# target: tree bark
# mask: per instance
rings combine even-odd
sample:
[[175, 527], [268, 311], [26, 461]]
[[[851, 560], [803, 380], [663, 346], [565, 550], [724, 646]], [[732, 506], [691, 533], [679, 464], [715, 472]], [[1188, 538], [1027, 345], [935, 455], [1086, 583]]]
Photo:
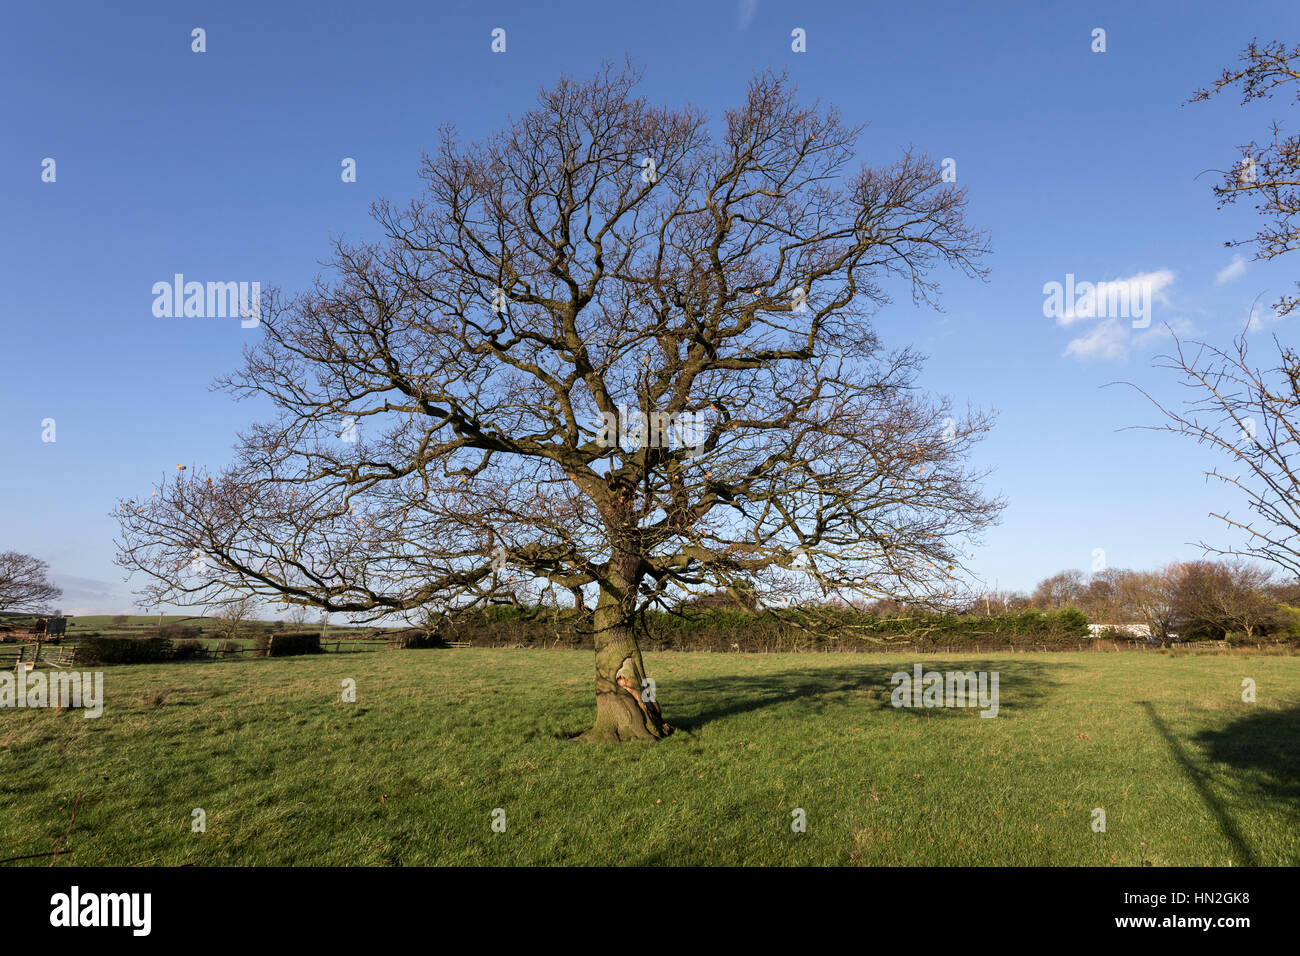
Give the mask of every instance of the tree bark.
[[641, 653], [633, 631], [629, 598], [634, 592], [635, 585], [626, 585], [616, 593], [603, 587], [594, 613], [596, 720], [594, 726], [577, 738], [585, 742], [615, 743], [633, 740], [661, 740], [673, 731], [664, 721], [656, 700], [645, 700], [644, 669]]

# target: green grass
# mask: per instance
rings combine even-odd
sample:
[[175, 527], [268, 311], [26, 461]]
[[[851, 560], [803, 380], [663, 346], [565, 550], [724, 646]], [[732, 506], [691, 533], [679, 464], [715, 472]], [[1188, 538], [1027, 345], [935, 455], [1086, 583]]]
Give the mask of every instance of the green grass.
[[[126, 621], [119, 625], [114, 622], [119, 615], [94, 615], [76, 616], [68, 619], [68, 625], [73, 630], [97, 630], [103, 632], [122, 627], [133, 629], [143, 627], [156, 627], [159, 623], [159, 615], [125, 615]], [[163, 624], [174, 624], [197, 625], [209, 620], [199, 616], [183, 615], [163, 615], [161, 619]]]
[[[656, 654], [646, 659], [666, 715], [681, 730], [662, 745], [587, 746], [564, 739], [592, 722], [592, 656], [586, 652], [467, 649], [106, 668], [104, 717], [86, 720], [75, 712], [0, 709], [0, 858], [50, 851], [68, 827], [74, 801], [82, 795], [60, 864], [425, 864], [1296, 865], [1300, 853], [1300, 658], [1251, 653], [1216, 655], [1137, 653], [945, 655], [925, 658], [925, 668], [1000, 671], [1001, 715], [983, 720], [972, 710], [899, 710], [889, 705], [890, 673], [912, 668], [909, 656]], [[358, 703], [340, 702], [342, 679], [356, 679]], [[1240, 701], [1245, 676], [1258, 682], [1258, 703]], [[207, 833], [190, 832], [193, 808], [207, 811]], [[807, 811], [807, 833], [790, 832], [793, 809]], [[1106, 833], [1089, 827], [1096, 806], [1106, 809]], [[506, 810], [506, 832], [492, 832], [492, 810]]]

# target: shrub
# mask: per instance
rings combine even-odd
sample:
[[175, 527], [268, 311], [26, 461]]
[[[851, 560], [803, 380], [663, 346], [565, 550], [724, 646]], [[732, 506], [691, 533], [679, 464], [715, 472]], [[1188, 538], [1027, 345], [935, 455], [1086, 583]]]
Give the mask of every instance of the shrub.
[[217, 646], [217, 652], [224, 657], [231, 656], [239, 652], [240, 648], [240, 644], [236, 641], [232, 640], [223, 640]]
[[159, 627], [157, 633], [159, 637], [173, 641], [192, 640], [198, 637], [202, 632], [197, 628], [185, 626], [175, 623], [167, 623]]
[[1271, 639], [1287, 642], [1300, 643], [1300, 610], [1284, 602], [1277, 605], [1277, 616], [1270, 634]]
[[319, 633], [280, 632], [268, 634], [258, 634], [254, 639], [254, 657], [278, 657], [322, 653]]
[[75, 661], [79, 664], [104, 664], [161, 662], [173, 659], [174, 650], [171, 640], [160, 637], [149, 637], [145, 638], [86, 636], [75, 648]]
[[389, 647], [400, 649], [414, 649], [445, 648], [449, 645], [439, 634], [427, 632], [420, 628], [411, 628], [390, 636]]
[[206, 658], [207, 654], [206, 648], [200, 641], [193, 639], [186, 639], [178, 642], [174, 645], [173, 660], [190, 660], [202, 658]]
[[[1067, 607], [1055, 612], [1056, 621], [1066, 633], [1081, 637], [1089, 633], [1088, 620], [1085, 613], [1074, 607]], [[1050, 613], [1046, 616], [1050, 619], [1054, 615]]]
[[[828, 604], [784, 609], [780, 618], [770, 612], [737, 606], [702, 607], [688, 602], [674, 611], [648, 610], [639, 635], [642, 650], [733, 651], [769, 651], [874, 650], [897, 646], [926, 650], [1021, 648], [1076, 649], [1089, 639], [1086, 615], [1074, 607], [1051, 611], [1026, 610], [996, 616], [962, 615], [881, 605], [881, 613]], [[545, 609], [505, 606], [454, 613], [439, 629], [442, 637], [451, 643], [468, 642], [477, 646], [592, 647], [591, 615], [568, 609]]]

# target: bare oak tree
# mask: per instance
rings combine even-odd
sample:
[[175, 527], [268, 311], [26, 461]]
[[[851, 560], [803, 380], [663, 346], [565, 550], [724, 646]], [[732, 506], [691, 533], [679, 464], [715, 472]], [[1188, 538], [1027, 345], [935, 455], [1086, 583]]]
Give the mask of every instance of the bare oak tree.
[[1196, 561], [1182, 563], [1170, 569], [1173, 579], [1176, 626], [1182, 638], [1206, 637], [1222, 639], [1233, 634], [1243, 635], [1247, 640], [1253, 639], [1277, 619], [1277, 603], [1267, 592], [1272, 582], [1270, 570], [1242, 561], [1223, 562]]
[[1044, 610], [1055, 610], [1076, 605], [1085, 588], [1084, 575], [1079, 570], [1069, 569], [1060, 572], [1039, 582], [1031, 596], [1033, 607]]
[[1165, 647], [1169, 645], [1174, 635], [1172, 629], [1176, 616], [1176, 569], [1172, 567], [1150, 571], [1134, 571], [1123, 576], [1119, 583], [1119, 600], [1127, 612], [1148, 628], [1149, 635]]
[[[425, 194], [407, 205], [376, 204], [383, 244], [335, 245], [333, 281], [262, 304], [263, 339], [224, 387], [271, 400], [280, 416], [244, 434], [234, 464], [218, 473], [188, 472], [163, 483], [155, 497], [121, 503], [120, 563], [151, 578], [150, 593], [180, 603], [222, 586], [310, 604], [363, 621], [439, 605], [451, 610], [518, 598], [538, 581], [593, 605], [596, 719], [584, 740], [658, 739], [670, 731], [648, 686], [635, 628], [641, 610], [720, 590], [751, 596], [770, 612], [808, 601], [900, 596], [922, 601], [956, 591], [968, 542], [997, 517], [1001, 502], [984, 497], [966, 457], [991, 420], [918, 391], [919, 355], [883, 349], [870, 323], [896, 279], [919, 301], [932, 302], [936, 266], [981, 276], [987, 238], [966, 224], [964, 195], [931, 160], [908, 151], [890, 166], [850, 171], [858, 131], [833, 110], [801, 105], [784, 77], [761, 75], [715, 129], [698, 110], [653, 106], [635, 94], [636, 75], [608, 67], [587, 83], [564, 79], [503, 132], [467, 147], [448, 129], [422, 167]], [[196, 547], [209, 556], [206, 576], [185, 573]]]
[[48, 563], [30, 555], [9, 551], [0, 554], [0, 610], [19, 610], [40, 613], [48, 610], [50, 603], [62, 595], [63, 591], [48, 580]]
[[1076, 598], [1077, 605], [1088, 617], [1090, 622], [1100, 624], [1116, 624], [1125, 623], [1130, 620], [1121, 598], [1121, 588], [1123, 580], [1131, 572], [1118, 568], [1105, 568], [1092, 573], [1087, 582]]

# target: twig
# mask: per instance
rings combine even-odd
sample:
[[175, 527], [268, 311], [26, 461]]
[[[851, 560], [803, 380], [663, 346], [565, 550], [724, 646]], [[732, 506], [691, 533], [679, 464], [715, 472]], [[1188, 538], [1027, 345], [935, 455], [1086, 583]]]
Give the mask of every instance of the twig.
[[[30, 859], [37, 858], [44, 858], [45, 852], [39, 853], [17, 856], [4, 859], [0, 859], [0, 864], [2, 864]], [[69, 854], [74, 853], [75, 850], [70, 849], [65, 852]]]
[[51, 860], [50, 867], [54, 867], [58, 855], [63, 844], [70, 832], [75, 822], [76, 812], [81, 798], [84, 794], [84, 790], [79, 792], [72, 809], [72, 813], [68, 828], [55, 846]]

